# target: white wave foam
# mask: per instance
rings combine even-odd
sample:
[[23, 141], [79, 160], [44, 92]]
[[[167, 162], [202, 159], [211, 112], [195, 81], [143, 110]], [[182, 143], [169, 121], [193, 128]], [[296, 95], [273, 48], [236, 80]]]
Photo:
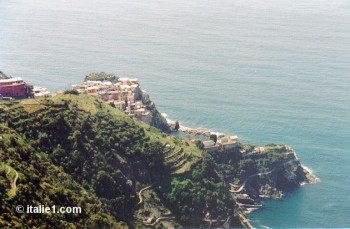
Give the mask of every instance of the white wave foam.
[[[312, 183], [317, 183], [321, 181], [320, 179], [315, 176], [311, 168], [308, 167], [304, 165], [301, 165], [303, 169], [307, 171], [310, 175], [311, 176], [315, 179], [314, 180], [313, 182], [309, 182]], [[302, 186], [309, 183], [304, 182], [302, 182], [300, 185]]]

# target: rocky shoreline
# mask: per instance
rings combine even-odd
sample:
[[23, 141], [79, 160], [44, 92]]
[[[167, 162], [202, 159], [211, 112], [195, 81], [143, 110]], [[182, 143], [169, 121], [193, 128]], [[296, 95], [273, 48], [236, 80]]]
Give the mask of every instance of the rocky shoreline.
[[[237, 198], [237, 203], [242, 213], [246, 216], [250, 213], [260, 209], [264, 206], [260, 203], [264, 199], [283, 199], [287, 193], [291, 190], [307, 184], [313, 184], [321, 181], [314, 175], [310, 169], [300, 163], [296, 156], [295, 158], [294, 165], [290, 165], [289, 167], [285, 167], [284, 166], [285, 170], [277, 170], [265, 176], [261, 176], [259, 180], [251, 182], [251, 184], [246, 187], [238, 194], [236, 194]], [[281, 185], [278, 180], [280, 177], [284, 177], [286, 182], [290, 184], [288, 189], [284, 190], [280, 189]]]
[[[300, 161], [295, 152], [290, 146], [283, 146], [288, 154], [289, 159], [278, 168], [276, 168], [271, 171], [264, 173], [260, 173], [251, 175], [252, 179], [248, 180], [248, 177], [241, 180], [247, 180], [240, 185], [236, 184], [231, 184], [231, 192], [235, 193], [237, 206], [240, 213], [239, 218], [242, 224], [249, 228], [253, 228], [248, 219], [247, 215], [254, 211], [264, 208], [261, 201], [265, 199], [283, 199], [288, 192], [303, 185], [316, 183], [320, 181], [312, 172], [310, 169], [300, 163]], [[213, 132], [206, 129], [201, 129], [191, 128], [180, 125], [179, 132], [193, 136], [203, 136], [208, 138], [213, 134], [218, 136], [226, 134]], [[176, 122], [168, 118], [167, 114], [161, 114], [166, 120], [172, 130]], [[263, 153], [266, 147], [257, 146], [252, 147], [256, 152]], [[240, 153], [249, 153], [242, 149], [241, 149]]]
[[174, 128], [176, 124], [176, 122], [169, 118], [167, 114], [165, 113], [160, 114], [164, 117], [168, 125], [172, 131], [178, 131], [182, 133], [187, 134], [191, 136], [198, 136], [209, 137], [214, 134], [217, 135], [225, 135], [222, 133], [214, 132], [206, 129], [194, 128], [187, 127], [180, 124], [179, 129], [177, 130]]

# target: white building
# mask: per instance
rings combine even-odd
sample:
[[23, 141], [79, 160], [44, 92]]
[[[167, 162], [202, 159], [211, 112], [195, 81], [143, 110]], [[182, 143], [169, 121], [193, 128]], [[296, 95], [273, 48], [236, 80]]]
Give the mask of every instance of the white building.
[[51, 93], [47, 90], [47, 88], [40, 87], [34, 86], [33, 90], [32, 90], [34, 98], [44, 98], [51, 97]]
[[238, 146], [238, 136], [225, 136], [221, 137], [221, 136], [217, 139], [217, 143], [218, 143], [224, 147], [222, 148], [226, 148], [226, 149], [230, 148], [234, 148]]

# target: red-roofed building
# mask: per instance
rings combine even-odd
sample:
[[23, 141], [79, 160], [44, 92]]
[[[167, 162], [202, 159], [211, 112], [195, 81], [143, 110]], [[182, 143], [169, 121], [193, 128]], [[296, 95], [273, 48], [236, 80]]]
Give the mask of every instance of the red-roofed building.
[[1, 79], [0, 82], [0, 94], [1, 96], [12, 97], [27, 97], [28, 93], [27, 87], [22, 79], [23, 78], [16, 77], [18, 78]]
[[119, 91], [111, 91], [107, 92], [109, 93], [109, 99], [112, 100], [119, 100]]

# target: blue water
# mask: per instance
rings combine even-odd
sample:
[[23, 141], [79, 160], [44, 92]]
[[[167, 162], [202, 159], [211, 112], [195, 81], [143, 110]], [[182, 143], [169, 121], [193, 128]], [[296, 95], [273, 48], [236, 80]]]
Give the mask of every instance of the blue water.
[[71, 1], [7, 0], [0, 2], [0, 69], [13, 76], [20, 76], [30, 83], [47, 87], [52, 91], [67, 88], [73, 83], [81, 82], [84, 75], [92, 71], [114, 72], [125, 77], [138, 77], [161, 111], [187, 126], [208, 128], [216, 131], [239, 135], [244, 142], [257, 144], [282, 143], [292, 146], [304, 164], [312, 169], [321, 180], [319, 184], [304, 186], [292, 193], [284, 201], [266, 201], [264, 210], [258, 211], [249, 216], [254, 226], [285, 227], [350, 227], [350, 93], [350, 2], [346, 0], [224, 0], [220, 1], [198, 0], [160, 0], [138, 1], [105, 0], [101, 1], [83, 0]]

